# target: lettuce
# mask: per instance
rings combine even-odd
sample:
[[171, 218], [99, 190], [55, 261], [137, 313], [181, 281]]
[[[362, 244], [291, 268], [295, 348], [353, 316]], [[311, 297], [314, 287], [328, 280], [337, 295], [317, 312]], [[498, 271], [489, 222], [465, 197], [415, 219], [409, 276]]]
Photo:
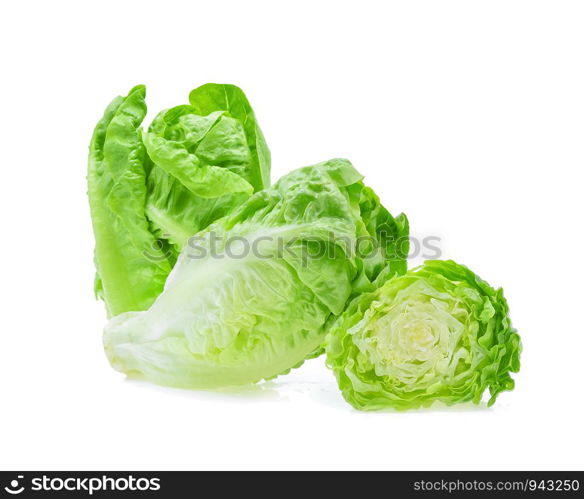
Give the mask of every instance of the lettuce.
[[114, 368], [132, 377], [170, 386], [207, 389], [252, 383], [277, 376], [324, 352], [345, 399], [359, 410], [390, 408], [402, 410], [442, 403], [479, 402], [488, 389], [492, 405], [500, 392], [515, 388], [510, 374], [520, 369], [521, 340], [510, 322], [507, 303], [500, 288], [496, 290], [467, 268], [452, 261], [430, 261], [408, 272], [406, 262], [409, 226], [404, 214], [392, 217], [348, 160], [336, 159], [293, 171], [270, 187], [270, 153], [251, 106], [241, 90], [231, 85], [208, 84], [191, 91], [188, 103], [159, 112], [145, 132], [141, 127], [146, 114], [145, 87], [140, 85], [111, 102], [95, 129], [89, 149], [88, 191], [95, 238], [96, 294], [104, 300], [110, 320], [102, 336], [107, 357]]
[[353, 300], [331, 329], [327, 346], [327, 364], [333, 369], [344, 398], [357, 409], [372, 410], [384, 408], [406, 409], [429, 406], [437, 400], [447, 404], [470, 401], [479, 403], [485, 390], [490, 389], [490, 406], [501, 391], [514, 389], [514, 382], [509, 373], [519, 371], [520, 340], [509, 319], [507, 303], [501, 289], [494, 289], [467, 268], [452, 261], [428, 261], [421, 267], [387, 281], [375, 291], [363, 294]]
[[163, 290], [165, 281], [188, 237], [230, 212], [253, 194], [269, 185], [270, 154], [252, 109], [242, 91], [233, 85], [207, 84], [192, 91], [189, 97], [190, 104], [176, 107], [159, 113], [146, 133], [142, 131], [141, 124], [146, 114], [145, 87], [140, 85], [132, 89], [127, 96], [114, 99], [96, 126], [90, 145], [88, 176], [88, 192], [95, 238], [96, 294], [104, 300], [110, 317], [124, 312], [146, 310]]
[[348, 300], [362, 292], [373, 290], [380, 282], [406, 270], [408, 223], [404, 214], [394, 218], [380, 203], [374, 192], [363, 184], [361, 176], [346, 159], [331, 161], [299, 169], [283, 177], [273, 186], [255, 194], [234, 211], [193, 237], [183, 249], [162, 293], [147, 311], [123, 313], [110, 321], [104, 332], [104, 347], [113, 367], [129, 376], [176, 387], [211, 388], [252, 383], [282, 374], [299, 365], [307, 358], [320, 354], [326, 333], [332, 321], [342, 313]]

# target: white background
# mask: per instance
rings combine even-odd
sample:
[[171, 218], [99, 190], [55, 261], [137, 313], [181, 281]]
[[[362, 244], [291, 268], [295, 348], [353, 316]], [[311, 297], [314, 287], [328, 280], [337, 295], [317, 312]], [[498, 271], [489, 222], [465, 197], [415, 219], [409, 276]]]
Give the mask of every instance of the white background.
[[[1, 8], [0, 153], [1, 272], [0, 369], [0, 469], [584, 469], [584, 370], [582, 175], [584, 155], [584, 3], [565, 1], [506, 1], [301, 2], [100, 1], [96, 2], [5, 2]], [[415, 234], [442, 236], [443, 254], [466, 264], [494, 285], [505, 287], [514, 323], [523, 337], [524, 353], [515, 391], [502, 394], [494, 407], [429, 410], [400, 413], [360, 413], [348, 407], [320, 358], [290, 375], [240, 393], [205, 393], [174, 390], [128, 381], [110, 368], [100, 346], [105, 319], [103, 305], [93, 300], [92, 236], [85, 182], [87, 146], [94, 125], [108, 101], [139, 83], [146, 83], [151, 111], [186, 102], [189, 90], [208, 81], [236, 83], [246, 90], [273, 152], [273, 179], [292, 169], [337, 156], [350, 158], [392, 212], [406, 211]]]

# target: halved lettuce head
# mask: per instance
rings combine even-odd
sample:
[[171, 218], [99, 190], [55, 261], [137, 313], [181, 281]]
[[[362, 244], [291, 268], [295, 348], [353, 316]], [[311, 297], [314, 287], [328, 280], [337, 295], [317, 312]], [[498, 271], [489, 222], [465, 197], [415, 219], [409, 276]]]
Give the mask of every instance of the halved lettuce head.
[[104, 300], [109, 316], [147, 309], [162, 291], [166, 279], [188, 237], [230, 212], [259, 190], [269, 186], [270, 154], [249, 103], [241, 90], [233, 85], [208, 84], [191, 91], [190, 104], [170, 109], [158, 114], [147, 132], [142, 132], [141, 125], [146, 114], [145, 87], [141, 85], [132, 89], [127, 96], [114, 99], [96, 126], [90, 145], [88, 176], [88, 191], [95, 238], [96, 294]]
[[159, 384], [190, 388], [213, 388], [251, 383], [277, 376], [301, 364], [306, 358], [320, 354], [328, 326], [343, 311], [348, 300], [363, 291], [373, 290], [379, 282], [405, 270], [408, 228], [404, 214], [394, 218], [380, 203], [374, 192], [363, 184], [361, 176], [347, 160], [333, 160], [297, 170], [283, 177], [272, 187], [255, 194], [233, 212], [190, 239], [168, 279], [164, 291], [147, 311], [126, 313], [113, 318], [104, 330], [104, 347], [113, 367], [131, 377], [145, 379]]
[[495, 290], [466, 267], [451, 261], [433, 260], [401, 276], [391, 279], [374, 291], [357, 297], [333, 326], [327, 341], [327, 363], [333, 370], [345, 399], [357, 409], [368, 410], [391, 408], [402, 410], [428, 406], [438, 400], [448, 405], [470, 401], [478, 404], [487, 388], [490, 392], [490, 406], [501, 391], [514, 389], [514, 382], [509, 373], [519, 371], [520, 338], [511, 325], [507, 303], [500, 288]]

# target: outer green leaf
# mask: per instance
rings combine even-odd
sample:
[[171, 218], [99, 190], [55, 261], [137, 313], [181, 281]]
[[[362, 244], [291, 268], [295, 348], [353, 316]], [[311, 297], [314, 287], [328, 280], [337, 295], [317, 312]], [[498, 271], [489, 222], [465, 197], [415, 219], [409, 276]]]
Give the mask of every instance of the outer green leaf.
[[132, 310], [143, 310], [149, 307], [161, 291], [170, 269], [169, 263], [158, 247], [155, 238], [148, 229], [148, 223], [144, 211], [146, 193], [144, 163], [144, 150], [140, 137], [139, 126], [146, 113], [144, 86], [136, 86], [125, 98], [119, 97], [112, 102], [96, 127], [90, 146], [88, 177], [88, 193], [96, 242], [95, 261], [97, 270], [96, 293], [105, 300], [109, 316]]
[[[168, 280], [164, 292], [148, 311], [120, 315], [109, 323], [104, 332], [105, 349], [113, 367], [129, 375], [166, 385], [194, 388], [210, 388], [251, 383], [283, 373], [319, 353], [330, 322], [343, 311], [348, 299], [363, 290], [371, 289], [383, 270], [388, 276], [403, 267], [403, 256], [395, 250], [397, 239], [407, 237], [407, 223], [403, 215], [395, 219], [381, 206], [373, 192], [362, 184], [361, 177], [347, 160], [334, 160], [294, 171], [269, 188], [254, 195], [233, 213], [213, 224], [189, 242]], [[359, 253], [355, 250], [360, 240], [366, 241]], [[393, 233], [380, 235], [382, 229], [389, 229]]]
[[407, 409], [428, 406], [437, 400], [449, 405], [469, 401], [479, 403], [487, 387], [491, 393], [490, 406], [501, 391], [513, 389], [514, 383], [509, 373], [519, 371], [520, 339], [510, 322], [507, 303], [501, 289], [495, 290], [467, 268], [452, 261], [428, 261], [421, 267], [388, 281], [375, 291], [357, 297], [331, 329], [327, 347], [327, 363], [333, 370], [345, 399], [356, 408], [366, 410], [386, 408]]

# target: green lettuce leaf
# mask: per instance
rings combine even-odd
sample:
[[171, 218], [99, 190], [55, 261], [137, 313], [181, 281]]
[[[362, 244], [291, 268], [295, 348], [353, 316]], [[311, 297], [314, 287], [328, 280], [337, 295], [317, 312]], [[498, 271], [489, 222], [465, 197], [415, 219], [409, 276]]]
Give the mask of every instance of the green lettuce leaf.
[[189, 97], [191, 105], [182, 105], [159, 113], [144, 136], [144, 142], [152, 165], [148, 178], [148, 195], [146, 212], [152, 223], [152, 229], [162, 239], [168, 240], [176, 257], [190, 236], [203, 229], [212, 222], [228, 214], [234, 207], [238, 206], [254, 192], [269, 186], [270, 154], [252, 109], [243, 92], [237, 86], [221, 84], [206, 84], [192, 91]]
[[375, 289], [379, 282], [405, 269], [404, 255], [399, 248], [407, 238], [408, 226], [406, 216], [393, 217], [380, 204], [372, 190], [363, 185], [361, 176], [347, 160], [333, 160], [297, 170], [283, 177], [272, 187], [257, 193], [236, 210], [189, 240], [168, 280], [164, 291], [147, 311], [122, 314], [112, 319], [103, 332], [105, 349], [112, 366], [130, 376], [169, 386], [193, 388], [213, 388], [251, 383], [277, 376], [299, 365], [307, 358], [322, 353], [322, 344], [331, 321], [342, 313], [348, 300], [362, 292]]
[[345, 399], [357, 409], [368, 410], [391, 408], [401, 410], [429, 406], [437, 400], [449, 405], [461, 402], [479, 403], [487, 387], [491, 394], [489, 405], [493, 404], [501, 391], [514, 389], [514, 382], [509, 373], [519, 371], [520, 338], [511, 325], [507, 303], [500, 288], [495, 290], [466, 267], [451, 261], [435, 260], [388, 281], [376, 290], [362, 295], [353, 300], [331, 329], [327, 342], [327, 363], [333, 370]]
[[95, 262], [97, 273], [95, 289], [98, 296], [104, 299], [109, 317], [131, 310], [143, 310], [149, 307], [162, 290], [171, 266], [157, 244], [156, 239], [150, 231], [144, 208], [146, 197], [145, 172], [144, 168], [145, 152], [140, 136], [139, 127], [146, 113], [145, 86], [136, 86], [125, 98], [117, 97], [108, 107], [95, 129], [90, 146], [88, 174], [88, 194], [96, 243], [95, 252]]
[[[241, 174], [253, 187], [254, 191], [258, 191], [270, 185], [270, 174], [271, 156], [262, 132], [257, 122], [255, 114], [244, 93], [237, 86], [224, 84], [215, 84], [209, 83], [194, 89], [189, 96], [189, 100], [196, 113], [200, 115], [208, 115], [219, 110], [224, 111], [231, 117], [243, 126], [249, 156]], [[221, 141], [224, 131], [217, 129], [215, 137]], [[207, 145], [201, 149], [211, 152], [210, 157], [217, 157]]]

